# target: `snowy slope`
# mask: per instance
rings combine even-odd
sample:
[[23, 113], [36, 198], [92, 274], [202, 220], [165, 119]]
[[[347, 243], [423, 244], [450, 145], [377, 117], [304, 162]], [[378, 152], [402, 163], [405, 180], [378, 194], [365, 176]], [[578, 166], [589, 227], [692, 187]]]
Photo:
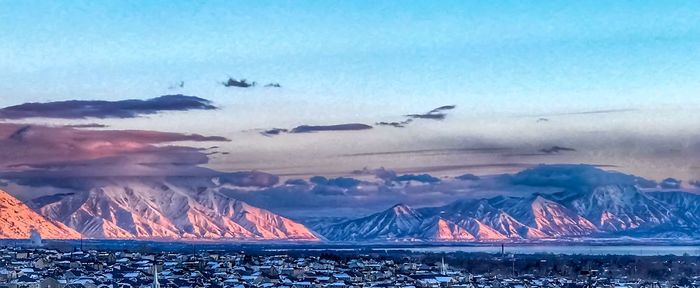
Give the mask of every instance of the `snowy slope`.
[[650, 228], [675, 222], [674, 216], [665, 204], [647, 194], [640, 192], [636, 187], [629, 185], [604, 185], [593, 188], [590, 192], [567, 195], [553, 195], [566, 198], [561, 202], [589, 220], [602, 230], [610, 232], [638, 229]]
[[368, 240], [388, 240], [414, 237], [416, 233], [421, 233], [421, 226], [424, 220], [423, 216], [416, 211], [406, 205], [398, 204], [384, 211], [361, 218], [344, 222], [321, 228], [317, 231], [322, 235], [331, 240], [347, 241]]
[[265, 210], [251, 206], [241, 201], [224, 196], [218, 192], [216, 184], [207, 179], [193, 178], [182, 180], [149, 179], [131, 178], [133, 179], [103, 180], [93, 184], [94, 188], [87, 191], [61, 197], [56, 201], [35, 208], [48, 218], [62, 222], [89, 237], [98, 238], [161, 238], [224, 239], [277, 240], [285, 239], [306, 240], [319, 240], [318, 236], [303, 225]]
[[33, 228], [38, 231], [42, 238], [47, 239], [80, 239], [80, 234], [60, 223], [48, 220], [31, 209], [26, 205], [4, 191], [0, 190], [0, 239], [28, 239]]

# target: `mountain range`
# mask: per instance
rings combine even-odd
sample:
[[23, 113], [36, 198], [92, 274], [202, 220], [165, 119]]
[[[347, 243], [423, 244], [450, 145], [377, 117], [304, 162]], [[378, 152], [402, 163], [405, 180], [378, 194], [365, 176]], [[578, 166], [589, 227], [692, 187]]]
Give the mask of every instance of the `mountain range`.
[[509, 197], [499, 196], [491, 198], [461, 200], [439, 207], [412, 208], [406, 205], [397, 205], [385, 211], [361, 218], [330, 225], [315, 224], [315, 230], [330, 240], [339, 241], [482, 241], [527, 240], [594, 237], [611, 238], [622, 236], [644, 237], [700, 237], [700, 220], [697, 215], [700, 195], [686, 192], [643, 192], [633, 186], [607, 185], [583, 192], [566, 191], [550, 194], [535, 194], [525, 197]]
[[[642, 188], [638, 177], [581, 166], [544, 166], [525, 170], [519, 173], [502, 175], [495, 178], [514, 187], [524, 186], [544, 190], [522, 196], [499, 196], [462, 199], [433, 207], [412, 207], [400, 203], [384, 211], [353, 219], [334, 217], [328, 221], [299, 222], [247, 203], [224, 193], [232, 181], [215, 177], [133, 177], [89, 179], [82, 182], [80, 188], [33, 197], [24, 196], [22, 201], [0, 190], [0, 238], [27, 238], [32, 230], [36, 230], [45, 238], [63, 239], [83, 237], [101, 239], [194, 239], [251, 241], [264, 240], [322, 241], [423, 242], [526, 241], [569, 238], [606, 238], [625, 237], [700, 238], [700, 195], [686, 192]], [[278, 180], [256, 174], [246, 175], [238, 185], [249, 185], [260, 179], [273, 183]], [[358, 183], [344, 180], [351, 186]], [[255, 186], [250, 193], [262, 188]]]
[[[190, 178], [173, 180], [142, 178], [112, 180], [102, 179], [90, 184], [93, 188], [75, 193], [63, 193], [40, 197], [30, 200], [27, 204], [47, 220], [72, 230], [74, 238], [82, 236], [87, 238], [124, 239], [138, 238], [153, 239], [218, 239], [241, 240], [292, 240], [315, 241], [322, 239], [303, 225], [289, 219], [226, 196], [219, 193], [212, 179], [204, 178]], [[39, 231], [44, 238], [54, 238], [56, 234]], [[7, 209], [0, 209], [0, 216], [5, 219]], [[12, 236], [24, 236], [24, 234], [13, 234]], [[12, 222], [21, 222], [10, 218]], [[4, 229], [5, 225], [1, 225], [0, 229]]]

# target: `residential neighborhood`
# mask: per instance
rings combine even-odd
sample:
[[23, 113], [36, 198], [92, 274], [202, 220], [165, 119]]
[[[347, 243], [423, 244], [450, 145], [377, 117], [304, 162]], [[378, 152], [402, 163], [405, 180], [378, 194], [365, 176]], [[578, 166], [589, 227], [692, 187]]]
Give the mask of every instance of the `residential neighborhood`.
[[[514, 273], [486, 273], [472, 274], [464, 267], [452, 267], [444, 262], [444, 258], [433, 262], [416, 261], [417, 257], [386, 257], [371, 253], [357, 253], [355, 257], [341, 256], [326, 252], [310, 256], [294, 256], [280, 251], [260, 253], [213, 251], [152, 252], [106, 251], [76, 249], [66, 252], [40, 247], [6, 247], [0, 249], [0, 288], [170, 288], [202, 287], [219, 288], [281, 287], [290, 288], [326, 288], [380, 287], [423, 288], [456, 287], [619, 287], [699, 287], [700, 277], [685, 278], [681, 281], [649, 281], [625, 277], [613, 278], [603, 270], [591, 269], [575, 277], [536, 275], [527, 271], [511, 271]], [[505, 259], [497, 260], [510, 261], [507, 255]]]

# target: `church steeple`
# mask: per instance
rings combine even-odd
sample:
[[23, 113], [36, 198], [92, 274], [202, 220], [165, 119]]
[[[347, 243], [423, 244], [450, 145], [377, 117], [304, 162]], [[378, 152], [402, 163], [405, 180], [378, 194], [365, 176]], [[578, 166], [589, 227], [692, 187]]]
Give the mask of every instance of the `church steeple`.
[[154, 271], [154, 279], [153, 283], [152, 288], [159, 288], [161, 287], [158, 280], [158, 272], [157, 267], [154, 262], [154, 267], [153, 265]]

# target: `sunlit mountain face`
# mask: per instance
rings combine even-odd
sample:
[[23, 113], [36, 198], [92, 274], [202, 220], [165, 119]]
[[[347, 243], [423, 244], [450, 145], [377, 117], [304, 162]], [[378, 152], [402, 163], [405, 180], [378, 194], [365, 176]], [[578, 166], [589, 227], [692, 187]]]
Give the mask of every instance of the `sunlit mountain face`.
[[511, 3], [449, 2], [380, 3], [357, 1], [338, 3], [169, 3], [83, 3], [60, 1], [49, 3], [12, 3], [0, 8], [0, 56], [0, 95], [0, 238], [24, 238], [36, 231], [45, 238], [148, 239], [255, 241], [364, 242], [438, 242], [541, 241], [555, 239], [695, 239], [700, 221], [697, 195], [700, 191], [700, 99], [698, 95], [700, 17], [694, 14], [700, 3]]

